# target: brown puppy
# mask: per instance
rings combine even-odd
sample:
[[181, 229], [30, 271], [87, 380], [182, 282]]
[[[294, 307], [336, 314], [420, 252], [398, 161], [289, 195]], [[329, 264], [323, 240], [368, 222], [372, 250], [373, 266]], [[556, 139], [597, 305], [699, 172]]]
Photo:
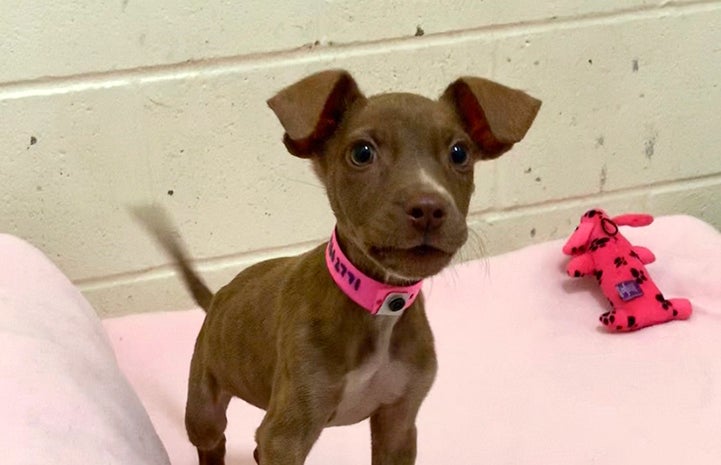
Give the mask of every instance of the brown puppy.
[[[411, 465], [416, 461], [416, 415], [437, 371], [432, 337], [421, 297], [395, 314], [373, 314], [373, 309], [364, 309], [340, 288], [326, 263], [326, 243], [300, 256], [270, 260], [250, 267], [213, 295], [192, 271], [181, 249], [160, 226], [152, 229], [175, 258], [194, 297], [207, 312], [192, 358], [185, 422], [190, 440], [198, 449], [200, 464], [224, 464], [226, 409], [233, 395], [268, 411], [257, 432], [256, 459], [263, 465], [300, 465], [325, 426], [350, 424], [370, 418], [373, 465]], [[411, 94], [391, 93], [365, 98], [348, 72], [334, 70], [314, 74], [284, 89], [267, 101], [285, 130], [284, 143], [291, 154], [310, 160], [325, 188], [336, 219], [337, 246], [362, 276], [342, 275], [353, 283], [362, 278], [393, 286], [405, 286], [440, 272], [467, 239], [466, 217], [473, 186], [473, 162], [499, 157], [525, 136], [541, 104], [524, 93], [480, 78], [466, 77], [453, 82], [437, 101]]]

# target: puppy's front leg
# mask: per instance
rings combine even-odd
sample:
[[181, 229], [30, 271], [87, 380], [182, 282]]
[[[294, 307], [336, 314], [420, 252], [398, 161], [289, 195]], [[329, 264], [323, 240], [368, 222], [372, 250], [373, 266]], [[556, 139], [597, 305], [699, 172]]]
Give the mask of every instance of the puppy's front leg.
[[415, 424], [417, 413], [422, 399], [416, 399], [412, 397], [405, 397], [394, 404], [384, 406], [377, 410], [370, 418], [372, 446], [372, 465], [414, 465], [416, 457], [416, 436], [417, 432]]
[[[286, 366], [277, 377], [274, 383], [272, 397], [266, 415], [256, 433], [258, 462], [262, 465], [302, 465], [311, 448], [328, 422], [339, 402], [342, 390], [338, 383], [332, 382], [329, 376], [317, 372], [313, 373], [298, 374], [295, 367]], [[304, 368], [309, 368], [307, 363], [303, 363]]]

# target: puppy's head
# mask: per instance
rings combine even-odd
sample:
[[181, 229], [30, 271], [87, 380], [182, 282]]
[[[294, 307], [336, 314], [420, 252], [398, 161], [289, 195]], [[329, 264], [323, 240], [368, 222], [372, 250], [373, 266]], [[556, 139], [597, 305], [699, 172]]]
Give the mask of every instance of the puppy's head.
[[330, 203], [337, 219], [338, 231], [350, 240], [369, 258], [390, 274], [411, 280], [431, 276], [445, 267], [467, 238], [466, 217], [473, 188], [473, 168], [476, 161], [496, 158], [507, 151], [526, 134], [540, 106], [540, 102], [524, 93], [481, 78], [465, 77], [451, 83], [437, 101], [413, 94], [391, 93], [367, 97], [361, 93], [352, 77], [346, 71], [332, 70], [312, 75], [282, 90], [267, 102], [285, 129], [284, 143], [291, 154], [312, 160], [314, 170], [325, 185]]

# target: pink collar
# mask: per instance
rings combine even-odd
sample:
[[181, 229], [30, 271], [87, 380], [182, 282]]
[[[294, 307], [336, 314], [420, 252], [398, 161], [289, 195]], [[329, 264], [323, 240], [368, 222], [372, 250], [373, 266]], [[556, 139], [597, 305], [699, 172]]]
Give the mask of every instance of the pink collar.
[[335, 228], [327, 246], [325, 255], [327, 268], [337, 286], [353, 301], [373, 315], [401, 315], [404, 310], [412, 305], [420, 292], [422, 285], [422, 280], [408, 286], [394, 286], [377, 281], [365, 275], [353, 265], [343, 253], [337, 241]]

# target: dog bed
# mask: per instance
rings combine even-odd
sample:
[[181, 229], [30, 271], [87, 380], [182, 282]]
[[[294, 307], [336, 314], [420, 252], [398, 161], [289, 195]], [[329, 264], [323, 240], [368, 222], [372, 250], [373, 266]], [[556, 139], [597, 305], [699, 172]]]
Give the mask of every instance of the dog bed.
[[[666, 297], [689, 297], [695, 310], [689, 321], [676, 321], [627, 334], [609, 334], [601, 329], [598, 317], [607, 305], [594, 280], [566, 278], [560, 241], [549, 242], [499, 256], [455, 266], [425, 284], [429, 318], [434, 331], [440, 367], [437, 380], [419, 415], [418, 464], [614, 464], [717, 464], [721, 458], [721, 286], [721, 234], [703, 222], [687, 216], [662, 217], [649, 227], [622, 230], [630, 242], [651, 248], [658, 260], [647, 268]], [[196, 452], [184, 436], [183, 417], [188, 364], [203, 312], [196, 310], [135, 315], [103, 321], [119, 366], [143, 404], [159, 436], [158, 442], [119, 373], [101, 379], [90, 376], [74, 387], [90, 400], [107, 384], [120, 386], [114, 391], [131, 412], [112, 443], [127, 442], [132, 450], [151, 450], [146, 459], [95, 459], [84, 463], [164, 463], [158, 448], [161, 440], [173, 465], [197, 464]], [[0, 415], [5, 420], [9, 402], [13, 423], [2, 422], [11, 433], [18, 428], [29, 433], [10, 441], [5, 430], [0, 443], [3, 451], [47, 443], [37, 419], [57, 414], [43, 396], [59, 399], [53, 388], [61, 383], [40, 369], [17, 362], [32, 357], [22, 346], [13, 347], [14, 329], [2, 323], [0, 341], [7, 340], [0, 361], [13, 369], [1, 371], [4, 402]], [[326, 428], [306, 462], [310, 465], [370, 465], [369, 425], [365, 422], [351, 427]], [[252, 465], [253, 434], [264, 413], [235, 399], [228, 413], [228, 465]], [[85, 436], [86, 431], [108, 423], [99, 406], [92, 417], [68, 408], [55, 420], [54, 440], [65, 437], [65, 451], [107, 437]], [[106, 340], [97, 335], [94, 323], [57, 335], [54, 345], [42, 347], [42, 354], [91, 339], [103, 356]], [[57, 295], [72, 294], [71, 304], [87, 309], [67, 281], [33, 282], [57, 305], [49, 305], [47, 312], [60, 312]], [[55, 459], [5, 462], [13, 464], [76, 463], [56, 454]], [[14, 292], [17, 285], [0, 280], [1, 296]], [[104, 357], [106, 372], [118, 371], [112, 357]], [[45, 315], [45, 324], [61, 321], [61, 315]], [[0, 269], [12, 266], [0, 252]], [[128, 425], [138, 424], [135, 436], [126, 434]], [[107, 414], [117, 424], [117, 407]], [[98, 362], [80, 358], [75, 364]], [[54, 370], [61, 379], [63, 370]]]

